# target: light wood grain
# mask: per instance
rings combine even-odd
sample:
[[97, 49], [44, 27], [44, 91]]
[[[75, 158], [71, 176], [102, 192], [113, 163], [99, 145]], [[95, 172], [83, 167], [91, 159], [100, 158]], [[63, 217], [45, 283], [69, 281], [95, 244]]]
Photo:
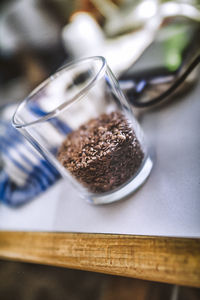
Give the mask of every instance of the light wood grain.
[[122, 235], [100, 234], [66, 233], [28, 232], [0, 232], [0, 258], [7, 259], [65, 267], [131, 277], [148, 280], [200, 287], [200, 239], [191, 239], [175, 238]]

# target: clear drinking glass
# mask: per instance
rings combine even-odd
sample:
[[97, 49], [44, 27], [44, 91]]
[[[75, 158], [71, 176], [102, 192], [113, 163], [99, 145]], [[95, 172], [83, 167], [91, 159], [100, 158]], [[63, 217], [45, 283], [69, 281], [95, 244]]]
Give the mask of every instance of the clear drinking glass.
[[84, 198], [95, 204], [109, 203], [123, 198], [134, 191], [142, 185], [149, 175], [152, 168], [152, 162], [147, 152], [142, 131], [133, 114], [125, 97], [119, 87], [118, 83], [103, 57], [92, 57], [77, 61], [65, 66], [45, 81], [38, 87], [20, 104], [13, 117], [13, 124], [45, 158], [53, 164], [63, 176], [73, 184]]

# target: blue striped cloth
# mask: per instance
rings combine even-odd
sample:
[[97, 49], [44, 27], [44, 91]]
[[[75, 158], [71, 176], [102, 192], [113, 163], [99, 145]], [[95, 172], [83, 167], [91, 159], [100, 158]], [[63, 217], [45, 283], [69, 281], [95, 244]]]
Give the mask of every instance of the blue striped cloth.
[[[59, 172], [34, 149], [16, 129], [12, 127], [9, 117], [4, 117], [6, 110], [10, 110], [10, 106], [3, 108], [4, 114], [0, 112], [0, 161], [2, 161], [2, 167], [0, 170], [0, 199], [2, 202], [11, 206], [18, 206], [27, 202], [37, 196], [42, 192], [46, 190], [60, 178]], [[57, 119], [52, 120], [54, 128], [64, 135], [70, 131], [67, 125]], [[32, 108], [32, 112], [40, 117], [45, 113], [39, 108], [35, 106]]]

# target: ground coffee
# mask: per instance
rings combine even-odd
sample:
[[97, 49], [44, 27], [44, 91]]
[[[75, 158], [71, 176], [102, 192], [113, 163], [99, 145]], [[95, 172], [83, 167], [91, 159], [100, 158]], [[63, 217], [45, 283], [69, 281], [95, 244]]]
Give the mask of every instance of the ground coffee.
[[122, 113], [118, 112], [113, 112], [109, 114], [101, 114], [97, 119], [92, 119], [78, 129], [68, 134], [65, 140], [59, 150], [57, 156], [62, 165], [70, 171], [76, 179], [89, 189], [91, 191], [97, 193], [108, 192], [120, 186], [133, 177], [140, 167], [144, 157], [144, 155], [139, 142], [135, 134]]

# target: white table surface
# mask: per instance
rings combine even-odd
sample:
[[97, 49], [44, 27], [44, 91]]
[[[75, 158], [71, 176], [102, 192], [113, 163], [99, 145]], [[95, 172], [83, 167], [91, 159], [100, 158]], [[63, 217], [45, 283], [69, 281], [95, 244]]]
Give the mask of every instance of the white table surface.
[[61, 180], [41, 196], [18, 209], [9, 208], [0, 203], [0, 230], [50, 231], [75, 232], [110, 233], [142, 235], [154, 235], [188, 237], [200, 237], [200, 138], [199, 134], [200, 122], [200, 84], [196, 84], [191, 93], [186, 94], [178, 100], [170, 102], [158, 109], [142, 112], [140, 120], [150, 147], [153, 148], [154, 166], [151, 175], [143, 187], [124, 201], [102, 206], [92, 206], [79, 197], [76, 192], [65, 179]]

